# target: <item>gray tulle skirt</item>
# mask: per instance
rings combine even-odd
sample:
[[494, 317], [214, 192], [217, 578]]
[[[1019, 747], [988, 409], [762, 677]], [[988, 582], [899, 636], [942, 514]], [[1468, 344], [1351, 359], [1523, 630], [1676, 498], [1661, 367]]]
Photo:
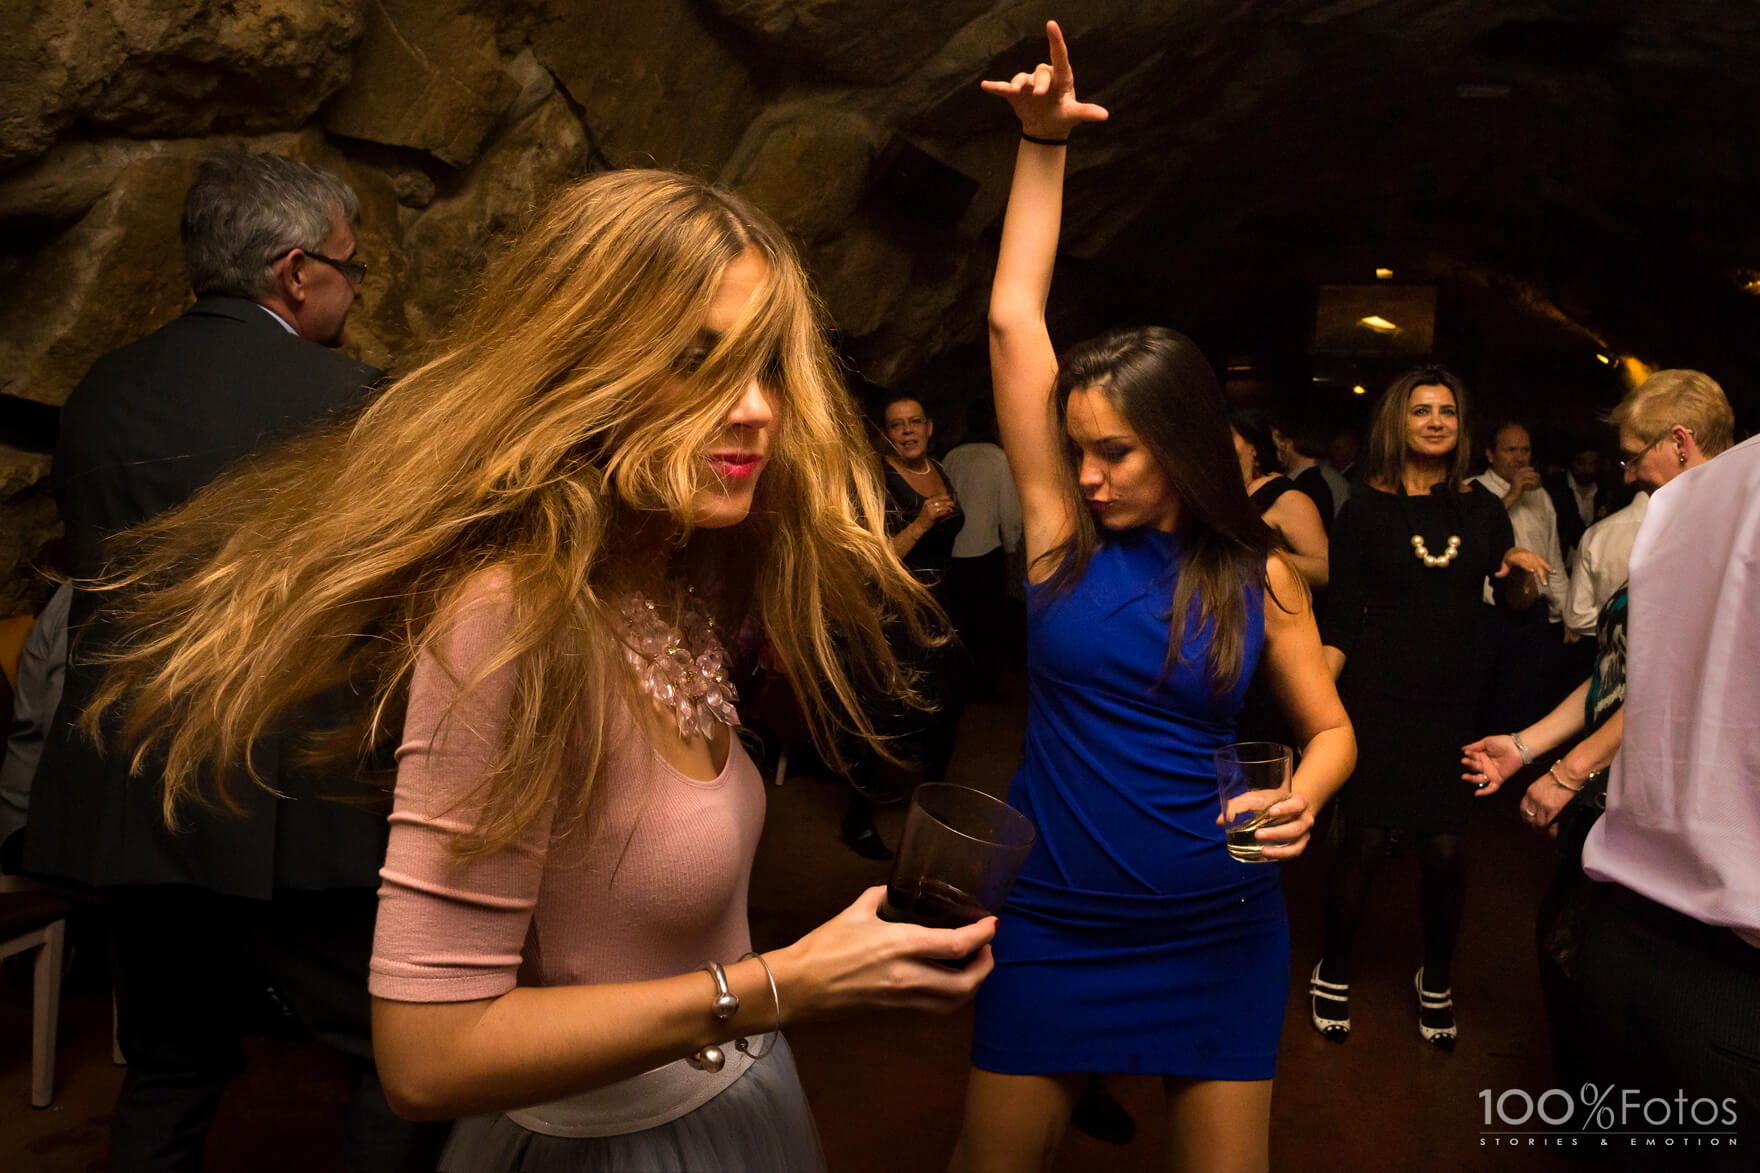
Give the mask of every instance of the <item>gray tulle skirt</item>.
[[779, 1039], [776, 1049], [708, 1103], [674, 1121], [635, 1133], [603, 1138], [563, 1138], [532, 1132], [499, 1113], [457, 1121], [438, 1167], [439, 1173], [821, 1173], [826, 1167], [818, 1136], [787, 1042]]

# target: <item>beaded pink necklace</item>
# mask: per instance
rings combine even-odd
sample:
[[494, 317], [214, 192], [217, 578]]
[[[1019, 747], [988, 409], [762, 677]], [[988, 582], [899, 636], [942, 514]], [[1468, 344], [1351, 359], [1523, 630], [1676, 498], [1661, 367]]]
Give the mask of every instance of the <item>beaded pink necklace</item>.
[[626, 657], [644, 694], [674, 713], [681, 737], [711, 737], [717, 722], [734, 728], [740, 721], [734, 708], [738, 693], [728, 678], [727, 655], [717, 633], [714, 619], [693, 608], [694, 590], [688, 586], [678, 628], [662, 619], [655, 604], [639, 592], [629, 592], [618, 605], [626, 626], [624, 641]]

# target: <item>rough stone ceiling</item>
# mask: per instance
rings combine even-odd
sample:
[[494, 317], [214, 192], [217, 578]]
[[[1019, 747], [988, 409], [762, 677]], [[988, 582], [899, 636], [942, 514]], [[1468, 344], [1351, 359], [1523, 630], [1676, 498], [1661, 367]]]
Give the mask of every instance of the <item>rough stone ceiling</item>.
[[[1750, 0], [1079, 0], [256, 0], [240, 7], [187, 0], [30, 0], [1, 44], [0, 146], [0, 391], [57, 404], [93, 357], [175, 312], [184, 296], [169, 227], [194, 158], [220, 133], [338, 167], [367, 195], [363, 237], [378, 266], [350, 329], [365, 357], [395, 369], [419, 354], [479, 271], [492, 241], [556, 184], [592, 165], [675, 165], [722, 180], [766, 206], [797, 235], [857, 365], [883, 383], [982, 388], [982, 304], [1013, 151], [1009, 114], [976, 86], [1040, 60], [1046, 16], [1063, 20], [1085, 95], [1114, 107], [1112, 123], [1082, 130], [1072, 150], [1065, 262], [1052, 308], [1071, 330], [1150, 319], [1188, 328], [1219, 362], [1239, 356], [1297, 361], [1306, 348], [1316, 285], [1371, 281], [1376, 266], [1438, 289], [1438, 350], [1477, 377], [1595, 403], [1611, 391], [1578, 376], [1600, 351], [1710, 369], [1740, 397], [1753, 395], [1759, 296], [1742, 289], [1760, 268], [1753, 131], [1760, 105], [1760, 3]], [[903, 141], [976, 191], [955, 225], [938, 224], [886, 183], [890, 147]]]
[[[1088, 96], [1114, 107], [1114, 122], [1085, 135], [1074, 151], [1067, 246], [1133, 287], [1118, 300], [1206, 317], [1277, 316], [1277, 299], [1328, 281], [1372, 281], [1375, 266], [1393, 267], [1398, 281], [1441, 280], [1466, 291], [1454, 304], [1465, 315], [1479, 302], [1501, 307], [1500, 330], [1518, 352], [1573, 349], [1587, 361], [1602, 346], [1666, 364], [1705, 365], [1730, 382], [1751, 383], [1758, 298], [1741, 288], [1740, 272], [1760, 268], [1760, 167], [1753, 140], [1760, 107], [1760, 5], [1706, 0], [1534, 4], [1420, 0], [1341, 0], [1337, 2], [1186, 5], [1154, 32], [1065, 20]], [[1230, 345], [1248, 350], [1281, 344], [1237, 320], [1215, 327]], [[1471, 325], [1455, 333], [1499, 344]]]

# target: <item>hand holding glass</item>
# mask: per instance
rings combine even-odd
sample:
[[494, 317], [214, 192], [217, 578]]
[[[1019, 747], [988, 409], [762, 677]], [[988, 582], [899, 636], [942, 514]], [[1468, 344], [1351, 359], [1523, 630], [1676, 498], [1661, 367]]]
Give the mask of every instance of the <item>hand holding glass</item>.
[[[880, 916], [884, 920], [942, 928], [958, 928], [1001, 911], [1013, 882], [1037, 835], [1030, 821], [1007, 804], [984, 793], [961, 786], [940, 783], [919, 785], [913, 794]], [[955, 963], [962, 966], [971, 960], [969, 956]]]
[[1271, 742], [1242, 742], [1223, 746], [1214, 752], [1222, 824], [1230, 856], [1243, 862], [1255, 863], [1266, 862], [1262, 845], [1256, 838], [1257, 829], [1280, 822], [1268, 814], [1269, 808], [1290, 797], [1293, 751], [1290, 747]]

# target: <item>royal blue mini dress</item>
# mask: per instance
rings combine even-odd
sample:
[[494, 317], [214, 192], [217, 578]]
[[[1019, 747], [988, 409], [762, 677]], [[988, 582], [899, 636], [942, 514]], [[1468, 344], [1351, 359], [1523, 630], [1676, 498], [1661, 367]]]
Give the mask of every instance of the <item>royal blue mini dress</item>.
[[1102, 541], [1075, 590], [1058, 598], [1040, 584], [1029, 588], [1029, 708], [1024, 763], [1012, 780], [1008, 801], [1033, 821], [1039, 836], [1013, 889], [994, 941], [996, 968], [977, 994], [973, 1064], [1004, 1074], [1137, 1073], [1206, 1079], [1261, 1080], [1273, 1075], [1289, 980], [1289, 937], [1277, 866], [1237, 862], [1227, 853], [1218, 816], [1213, 750], [1234, 740], [1234, 722], [1263, 645], [1262, 588], [1249, 587], [1246, 656], [1237, 684], [1222, 696], [1213, 694], [1207, 667], [1210, 627], [1187, 631], [1179, 664], [1163, 679], [1172, 588], [1181, 560], [1177, 537], [1139, 530]]

